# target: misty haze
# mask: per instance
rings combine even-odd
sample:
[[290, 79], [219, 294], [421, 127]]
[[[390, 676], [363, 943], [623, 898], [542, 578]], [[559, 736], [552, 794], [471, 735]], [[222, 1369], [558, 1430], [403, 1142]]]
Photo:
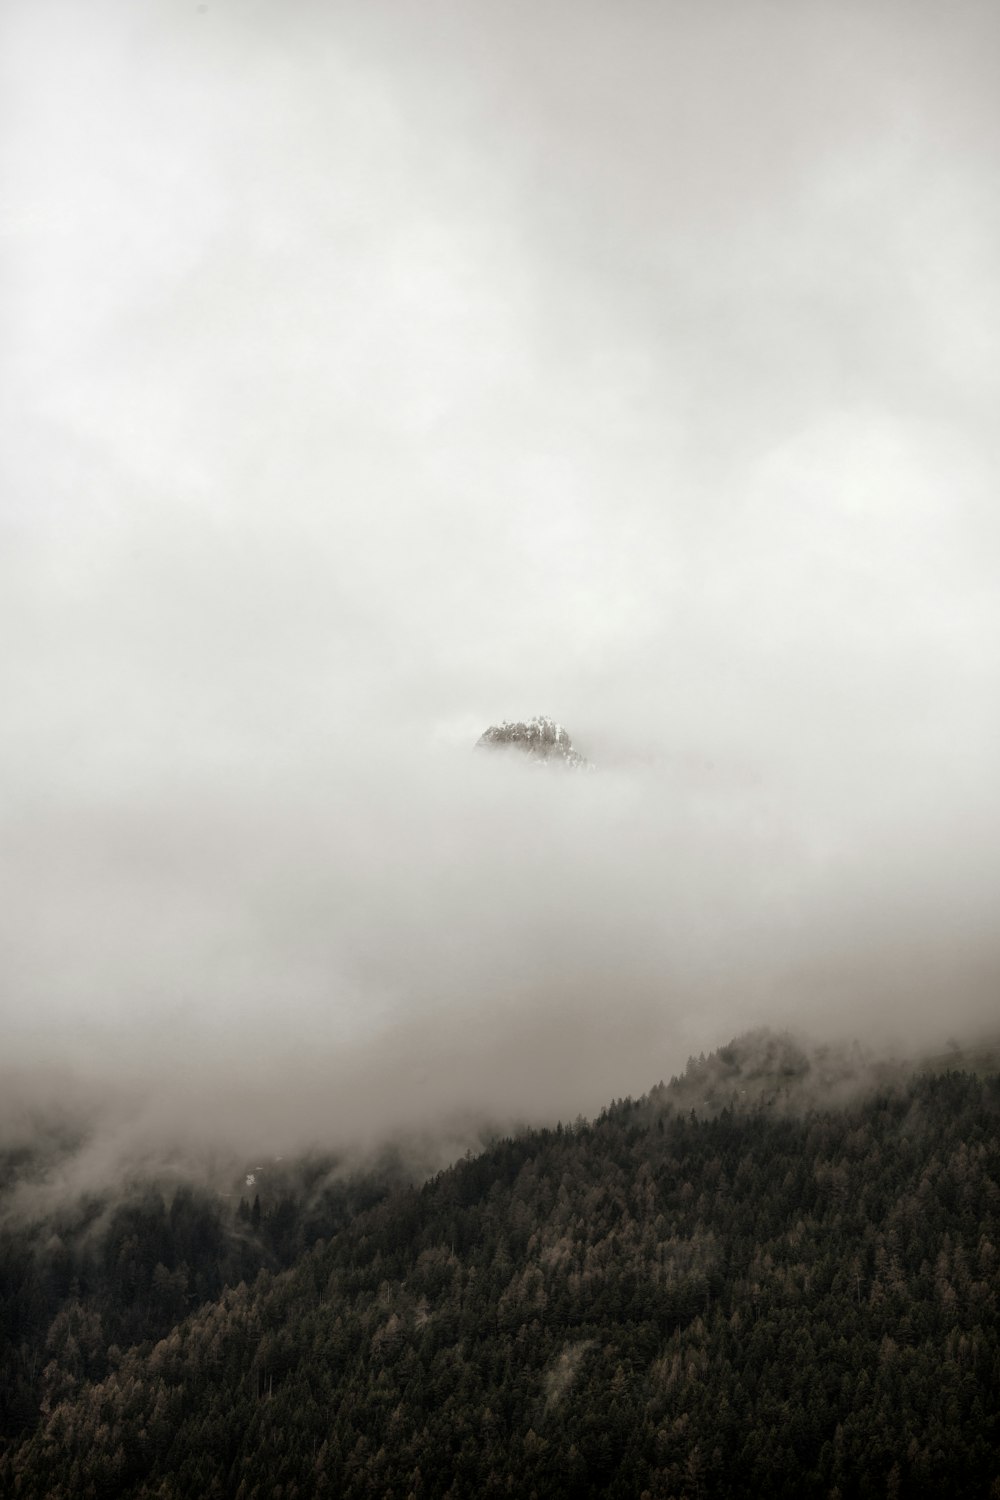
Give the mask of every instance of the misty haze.
[[[26, 1495], [987, 1495], [1000, 1484], [995, 1263], [1000, 1049], [1000, 16], [979, 2], [774, 5], [9, 0], [0, 17], [0, 1490]], [[739, 1327], [762, 1317], [779, 1345], [792, 1284], [819, 1324], [857, 1320], [847, 1382], [785, 1431], [774, 1412], [791, 1398], [760, 1384], [729, 1439], [710, 1434], [720, 1395], [676, 1394], [702, 1360], [782, 1363], [772, 1348], [746, 1355]], [[307, 1459], [278, 1460], [257, 1428], [214, 1469], [191, 1436], [200, 1421], [201, 1341], [244, 1327], [300, 1342], [279, 1355], [262, 1333], [225, 1368], [233, 1433], [325, 1390]], [[955, 1398], [937, 1435], [910, 1385], [876, 1386], [888, 1339], [910, 1351], [906, 1381], [955, 1360]], [[479, 1471], [435, 1359], [471, 1360], [477, 1338], [529, 1372], [516, 1397], [488, 1362], [458, 1383]], [[109, 1452], [91, 1470], [69, 1434], [103, 1400]], [[337, 1379], [303, 1350], [338, 1301]], [[127, 1381], [177, 1383], [151, 1413], [114, 1405]], [[622, 1430], [598, 1429], [613, 1385]]]

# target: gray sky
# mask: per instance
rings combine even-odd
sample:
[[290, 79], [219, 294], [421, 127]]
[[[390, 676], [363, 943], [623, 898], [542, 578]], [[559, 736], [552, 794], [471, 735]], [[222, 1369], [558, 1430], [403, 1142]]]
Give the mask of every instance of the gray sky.
[[[279, 1120], [298, 1107], [325, 1130], [330, 1076], [341, 1079], [334, 1121], [475, 1105], [571, 1112], [646, 1086], [747, 1023], [788, 1020], [927, 1037], [996, 1018], [1000, 731], [1000, 354], [1000, 107], [995, 76], [1000, 15], [992, 4], [537, 3], [7, 2], [0, 18], [0, 462], [0, 998], [10, 1061], [168, 1079], [198, 1121], [219, 1080]], [[571, 783], [475, 763], [467, 748], [490, 721], [553, 713], [602, 771]]]

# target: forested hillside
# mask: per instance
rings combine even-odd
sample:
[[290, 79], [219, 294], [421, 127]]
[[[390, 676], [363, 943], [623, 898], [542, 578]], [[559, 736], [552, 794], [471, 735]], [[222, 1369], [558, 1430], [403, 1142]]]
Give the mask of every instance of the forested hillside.
[[22, 1189], [41, 1182], [83, 1143], [78, 1137], [40, 1134], [31, 1147], [0, 1153], [0, 1443], [23, 1436], [53, 1404], [84, 1382], [103, 1379], [128, 1347], [158, 1340], [196, 1307], [263, 1270], [292, 1266], [319, 1237], [328, 1237], [402, 1185], [420, 1176], [418, 1163], [388, 1148], [359, 1168], [326, 1155], [259, 1169], [240, 1194], [183, 1182], [169, 1186], [148, 1177], [56, 1201], [47, 1212], [29, 1215]]
[[[794, 1060], [756, 1077], [725, 1049], [672, 1086], [611, 1107], [596, 1121], [504, 1139], [419, 1186], [386, 1182], [371, 1201], [342, 1202], [341, 1222], [280, 1272], [278, 1250], [237, 1212], [224, 1240], [262, 1258], [263, 1270], [199, 1306], [158, 1341], [107, 1350], [88, 1366], [84, 1289], [70, 1289], [46, 1341], [46, 1387], [38, 1422], [10, 1440], [0, 1463], [0, 1489], [24, 1497], [133, 1496], [577, 1496], [995, 1496], [1000, 1494], [1000, 1324], [996, 1305], [1000, 1228], [1000, 1077], [943, 1071], [896, 1082], [844, 1105], [790, 1105], [786, 1087], [804, 1072]], [[180, 1276], [164, 1262], [145, 1294], [152, 1308]], [[215, 1245], [217, 1277], [236, 1271]], [[286, 1228], [306, 1221], [290, 1197]], [[722, 1098], [719, 1078], [738, 1083]]]

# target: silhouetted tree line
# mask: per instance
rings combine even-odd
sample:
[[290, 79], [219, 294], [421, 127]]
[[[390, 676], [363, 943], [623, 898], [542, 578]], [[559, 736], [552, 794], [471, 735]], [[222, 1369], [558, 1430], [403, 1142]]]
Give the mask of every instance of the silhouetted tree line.
[[[596, 1122], [508, 1138], [419, 1186], [396, 1186], [368, 1205], [345, 1206], [344, 1223], [278, 1271], [276, 1255], [254, 1275], [191, 1307], [160, 1341], [110, 1350], [83, 1314], [96, 1305], [84, 1292], [63, 1302], [45, 1343], [50, 1369], [40, 1416], [0, 1457], [0, 1490], [25, 1497], [338, 1497], [609, 1496], [671, 1500], [717, 1497], [1000, 1497], [1000, 1326], [996, 1301], [1000, 1215], [1000, 1078], [946, 1073], [921, 1077], [848, 1107], [783, 1114], [773, 1092], [747, 1106], [679, 1111], [670, 1088], [612, 1106]], [[126, 1311], [145, 1298], [166, 1317], [229, 1269], [222, 1244], [241, 1244], [194, 1198], [161, 1214], [152, 1202], [133, 1204], [107, 1239], [109, 1298]], [[309, 1213], [291, 1196], [276, 1233], [289, 1254]], [[265, 1253], [266, 1212], [256, 1253]]]

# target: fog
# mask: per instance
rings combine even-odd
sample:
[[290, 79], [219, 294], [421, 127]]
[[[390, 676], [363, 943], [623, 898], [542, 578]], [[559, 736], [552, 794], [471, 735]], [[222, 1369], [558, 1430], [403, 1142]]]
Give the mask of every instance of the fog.
[[[288, 1150], [472, 1122], [570, 1118], [681, 1069], [687, 1055], [761, 1023], [910, 1050], [997, 1027], [1000, 863], [1000, 551], [997, 318], [1000, 313], [1000, 114], [992, 66], [1000, 20], [988, 5], [657, 5], [148, 3], [9, 1], [0, 20], [0, 589], [0, 977], [6, 1138], [43, 1108], [98, 1107], [110, 1122], [91, 1164], [172, 1147]], [[471, 749], [491, 722], [556, 715], [598, 770], [575, 776]]]

